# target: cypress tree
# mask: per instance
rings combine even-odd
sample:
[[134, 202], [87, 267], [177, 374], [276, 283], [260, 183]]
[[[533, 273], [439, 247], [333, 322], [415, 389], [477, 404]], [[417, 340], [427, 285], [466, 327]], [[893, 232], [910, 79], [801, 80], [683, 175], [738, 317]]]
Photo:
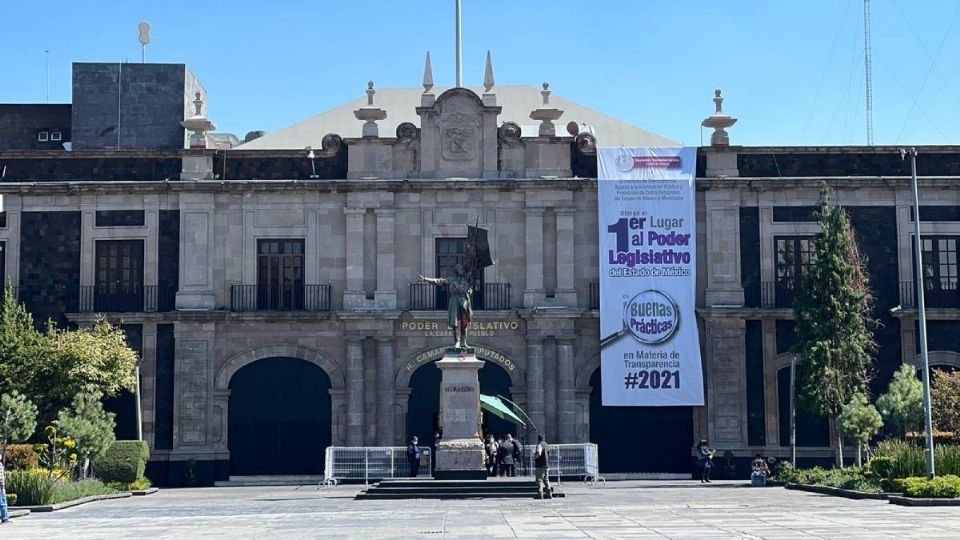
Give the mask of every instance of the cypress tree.
[[[800, 406], [816, 414], [837, 420], [845, 405], [859, 392], [865, 393], [873, 372], [873, 357], [877, 348], [872, 331], [877, 322], [872, 317], [873, 299], [865, 266], [846, 212], [842, 208], [830, 205], [830, 191], [825, 182], [820, 191], [820, 209], [817, 215], [821, 231], [814, 239], [814, 259], [803, 275], [794, 306], [797, 339], [794, 348], [797, 363], [798, 399]], [[838, 435], [838, 461], [843, 466], [842, 435]]]

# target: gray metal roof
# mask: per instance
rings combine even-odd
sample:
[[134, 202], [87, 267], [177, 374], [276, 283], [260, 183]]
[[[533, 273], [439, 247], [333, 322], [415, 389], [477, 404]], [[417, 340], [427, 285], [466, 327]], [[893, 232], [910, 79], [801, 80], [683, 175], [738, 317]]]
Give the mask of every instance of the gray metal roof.
[[[354, 117], [353, 111], [367, 104], [365, 96], [238, 146], [237, 149], [301, 149], [308, 146], [320, 149], [322, 137], [330, 132], [346, 138], [360, 137], [362, 122]], [[550, 97], [550, 106], [563, 111], [563, 117], [556, 123], [558, 135], [566, 135], [566, 124], [572, 121], [582, 125], [581, 131], [591, 131], [596, 137], [599, 146], [680, 146], [677, 142], [594, 110], [553, 93]], [[502, 109], [498, 122], [513, 121], [522, 126], [524, 136], [535, 136], [536, 121], [529, 119], [530, 112], [543, 104], [539, 87], [525, 85], [497, 85], [493, 90]], [[374, 105], [387, 111], [387, 119], [379, 122], [381, 136], [393, 138], [397, 126], [405, 121], [420, 126], [420, 119], [415, 110], [420, 104], [422, 88], [385, 88], [377, 90]], [[434, 87], [433, 93], [438, 96], [448, 88]], [[482, 88], [473, 86], [472, 91], [481, 96]]]

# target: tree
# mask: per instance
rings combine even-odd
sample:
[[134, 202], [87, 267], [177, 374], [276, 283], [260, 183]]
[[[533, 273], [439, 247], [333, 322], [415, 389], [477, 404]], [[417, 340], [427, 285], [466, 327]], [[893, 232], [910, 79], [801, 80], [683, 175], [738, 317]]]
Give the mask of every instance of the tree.
[[81, 478], [86, 478], [91, 460], [102, 455], [115, 440], [114, 430], [116, 425], [114, 413], [107, 412], [103, 409], [100, 393], [79, 394], [74, 398], [71, 409], [61, 410], [58, 417], [60, 433], [76, 442], [77, 453], [82, 457], [80, 472]]
[[868, 444], [870, 439], [879, 431], [883, 424], [881, 416], [877, 409], [870, 403], [866, 393], [859, 392], [854, 394], [850, 402], [845, 405], [837, 418], [837, 429], [844, 436], [857, 441], [857, 466], [862, 465], [862, 449]]
[[6, 448], [10, 442], [24, 442], [35, 432], [37, 424], [37, 407], [24, 396], [16, 391], [0, 396], [0, 462], [5, 463]]
[[915, 368], [907, 364], [903, 364], [895, 374], [889, 386], [888, 392], [880, 396], [877, 400], [877, 407], [885, 420], [899, 429], [903, 435], [908, 431], [916, 429], [923, 423], [923, 384], [915, 375]]
[[50, 351], [49, 343], [46, 336], [37, 330], [32, 316], [23, 304], [19, 303], [13, 294], [12, 289], [9, 285], [4, 288], [2, 305], [0, 305], [0, 389], [7, 391], [15, 390], [32, 397], [36, 400], [38, 396], [28, 390], [44, 375], [39, 367], [45, 362], [45, 357]]
[[932, 387], [931, 391], [932, 397], [932, 414], [934, 423], [937, 429], [960, 434], [960, 371], [951, 373], [941, 370], [934, 370]]
[[[799, 291], [794, 303], [797, 340], [794, 349], [796, 355], [800, 405], [814, 413], [837, 419], [844, 405], [850, 402], [855, 394], [865, 390], [872, 375], [872, 362], [876, 344], [871, 329], [877, 324], [872, 318], [872, 297], [865, 265], [859, 251], [852, 227], [844, 210], [829, 203], [830, 191], [824, 182], [820, 196], [820, 209], [817, 215], [821, 231], [814, 240], [814, 258], [802, 277]], [[843, 467], [842, 437], [838, 435], [838, 460]]]

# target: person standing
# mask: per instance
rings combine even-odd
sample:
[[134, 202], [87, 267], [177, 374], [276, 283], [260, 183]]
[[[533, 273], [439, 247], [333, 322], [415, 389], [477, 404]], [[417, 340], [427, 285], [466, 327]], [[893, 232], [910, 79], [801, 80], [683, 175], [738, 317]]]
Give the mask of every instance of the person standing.
[[5, 524], [9, 523], [10, 519], [5, 490], [5, 472], [2, 460], [0, 460], [0, 523]]
[[421, 453], [418, 443], [418, 436], [413, 436], [407, 449], [407, 457], [410, 468], [411, 477], [417, 477], [419, 473], [419, 469]]
[[487, 472], [488, 476], [496, 476], [497, 472], [497, 456], [498, 446], [493, 436], [488, 434], [485, 446], [486, 464]]
[[534, 456], [535, 474], [538, 490], [538, 498], [543, 499], [543, 498], [552, 499], [552, 490], [549, 482], [548, 463], [548, 458], [549, 446], [542, 434], [538, 434], [537, 439], [537, 444]]
[[706, 439], [701, 439], [697, 446], [697, 451], [700, 458], [698, 461], [698, 465], [700, 466], [702, 471], [701, 476], [701, 483], [710, 483], [710, 472], [713, 466], [713, 462], [712, 461], [715, 450], [710, 449]]
[[507, 434], [499, 449], [499, 453], [501, 460], [500, 476], [504, 476], [515, 477], [515, 463], [519, 450], [511, 434]]

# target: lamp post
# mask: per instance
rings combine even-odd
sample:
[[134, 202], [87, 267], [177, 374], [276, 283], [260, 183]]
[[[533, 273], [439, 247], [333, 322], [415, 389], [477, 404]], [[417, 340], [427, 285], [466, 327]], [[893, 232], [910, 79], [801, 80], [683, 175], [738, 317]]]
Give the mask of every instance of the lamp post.
[[796, 358], [794, 354], [791, 358], [790, 371], [790, 436], [791, 458], [791, 463], [795, 468], [797, 467], [796, 458], [796, 398], [795, 382], [796, 374]]
[[[926, 436], [925, 453], [927, 478], [932, 479], [935, 475], [932, 416], [930, 388], [930, 380], [926, 323], [923, 272], [922, 243], [920, 224], [920, 215], [916, 166], [917, 149], [910, 147], [909, 152], [911, 160], [911, 171], [914, 208], [914, 236], [915, 276], [919, 329], [923, 393], [924, 419]], [[907, 151], [900, 149], [901, 158], [904, 158]]]

